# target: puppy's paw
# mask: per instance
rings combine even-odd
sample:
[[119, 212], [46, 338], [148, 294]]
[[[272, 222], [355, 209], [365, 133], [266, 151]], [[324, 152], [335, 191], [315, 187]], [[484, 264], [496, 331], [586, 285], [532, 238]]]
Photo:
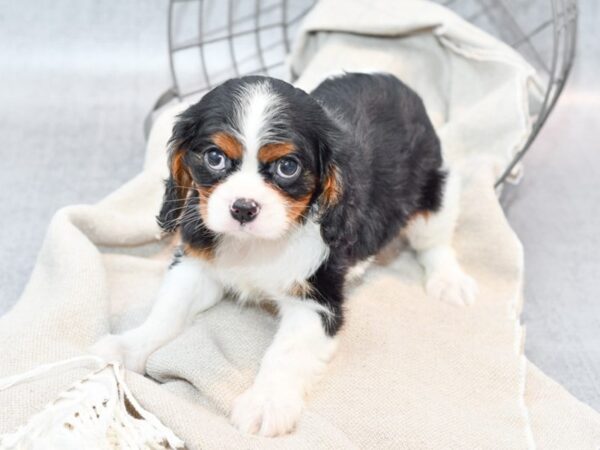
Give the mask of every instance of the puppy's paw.
[[129, 337], [126, 335], [109, 335], [105, 336], [101, 339], [89, 349], [90, 352], [102, 358], [107, 362], [117, 361], [128, 369], [138, 373], [143, 374], [145, 370], [145, 366], [149, 353], [144, 343], [133, 337]]
[[232, 423], [243, 433], [254, 434], [267, 437], [273, 437], [289, 433], [293, 430], [301, 414], [304, 402], [301, 393], [282, 390], [275, 390], [253, 386], [234, 400], [231, 416]]
[[435, 271], [429, 275], [426, 284], [426, 290], [428, 295], [437, 300], [457, 306], [465, 306], [474, 304], [478, 289], [476, 282], [469, 276], [458, 266], [451, 265], [442, 269]]

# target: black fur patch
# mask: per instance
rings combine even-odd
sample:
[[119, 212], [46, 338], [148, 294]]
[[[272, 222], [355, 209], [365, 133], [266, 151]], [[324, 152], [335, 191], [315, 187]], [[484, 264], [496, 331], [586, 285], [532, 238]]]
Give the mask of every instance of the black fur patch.
[[440, 143], [418, 95], [392, 75], [382, 74], [352, 74], [326, 80], [311, 93], [328, 112], [337, 129], [329, 139], [330, 162], [338, 167], [343, 187], [340, 202], [323, 212], [321, 220], [323, 235], [333, 252], [345, 257], [348, 267], [375, 254], [399, 233], [413, 213], [437, 210], [441, 204], [445, 175], [443, 171]]
[[344, 284], [347, 271], [347, 267], [344, 261], [338, 261], [335, 254], [322, 264], [318, 269], [308, 280], [311, 287], [309, 298], [326, 307], [330, 314], [321, 314], [323, 325], [326, 332], [329, 336], [334, 336], [343, 324], [343, 319]]
[[322, 155], [323, 165], [335, 165], [341, 180], [341, 195], [338, 201], [321, 212], [320, 219], [324, 241], [330, 246], [330, 257], [309, 280], [316, 293], [313, 298], [331, 311], [333, 320], [324, 318], [324, 327], [330, 335], [334, 335], [343, 323], [343, 281], [348, 270], [354, 264], [374, 255], [396, 236], [414, 214], [421, 212], [436, 212], [441, 205], [446, 174], [443, 170], [440, 143], [419, 96], [391, 74], [347, 74], [324, 81], [311, 93], [328, 113], [330, 121]]
[[199, 208], [199, 195], [198, 191], [193, 191], [187, 201], [180, 228], [182, 242], [192, 247], [200, 250], [205, 249], [213, 249], [216, 245], [218, 239], [217, 235], [206, 227], [200, 215]]

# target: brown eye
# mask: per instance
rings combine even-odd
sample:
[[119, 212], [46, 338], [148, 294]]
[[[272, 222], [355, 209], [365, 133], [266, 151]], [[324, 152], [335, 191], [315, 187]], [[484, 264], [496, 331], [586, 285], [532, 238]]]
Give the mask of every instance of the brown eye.
[[289, 181], [295, 178], [299, 175], [300, 171], [300, 164], [295, 158], [287, 157], [279, 160], [276, 164], [275, 173], [276, 171], [277, 176], [287, 181]]
[[224, 153], [219, 150], [215, 148], [206, 152], [204, 158], [205, 162], [210, 169], [214, 171], [221, 171], [226, 168], [227, 158]]

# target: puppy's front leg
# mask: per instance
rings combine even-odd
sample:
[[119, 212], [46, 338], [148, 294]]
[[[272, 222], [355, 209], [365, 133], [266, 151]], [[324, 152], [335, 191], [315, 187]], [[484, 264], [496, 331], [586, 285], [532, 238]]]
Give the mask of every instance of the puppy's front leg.
[[116, 360], [122, 362], [126, 368], [143, 374], [148, 356], [156, 350], [177, 336], [183, 329], [188, 321], [197, 313], [208, 309], [220, 300], [223, 292], [221, 285], [210, 276], [206, 270], [202, 261], [185, 257], [169, 269], [160, 288], [157, 299], [147, 319], [139, 326], [120, 335], [107, 335], [99, 341], [91, 348], [91, 352], [96, 354], [109, 361]]
[[295, 298], [280, 304], [281, 323], [273, 342], [264, 356], [257, 376], [252, 386], [235, 400], [232, 410], [231, 421], [243, 432], [257, 434], [264, 436], [276, 436], [292, 431], [302, 411], [306, 392], [316, 382], [334, 353], [336, 346], [336, 339], [328, 335], [325, 330], [322, 317], [317, 304], [311, 300]]

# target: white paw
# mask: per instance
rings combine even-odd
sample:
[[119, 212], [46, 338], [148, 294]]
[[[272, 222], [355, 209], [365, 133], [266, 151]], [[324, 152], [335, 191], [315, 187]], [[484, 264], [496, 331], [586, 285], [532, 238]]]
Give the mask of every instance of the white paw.
[[107, 362], [117, 361], [126, 368], [135, 372], [144, 374], [146, 361], [150, 353], [145, 344], [138, 339], [124, 335], [109, 335], [105, 336], [90, 348], [90, 352], [102, 358]]
[[260, 388], [253, 386], [238, 397], [234, 402], [231, 415], [231, 421], [242, 433], [255, 434], [267, 437], [273, 437], [289, 433], [293, 430], [302, 412], [304, 402], [301, 393], [288, 390], [271, 390], [267, 388]]
[[429, 275], [426, 284], [426, 290], [428, 295], [437, 300], [454, 305], [461, 306], [465, 306], [474, 304], [478, 289], [476, 282], [469, 276], [463, 272], [461, 268], [457, 266], [450, 266], [443, 269], [435, 271]]

